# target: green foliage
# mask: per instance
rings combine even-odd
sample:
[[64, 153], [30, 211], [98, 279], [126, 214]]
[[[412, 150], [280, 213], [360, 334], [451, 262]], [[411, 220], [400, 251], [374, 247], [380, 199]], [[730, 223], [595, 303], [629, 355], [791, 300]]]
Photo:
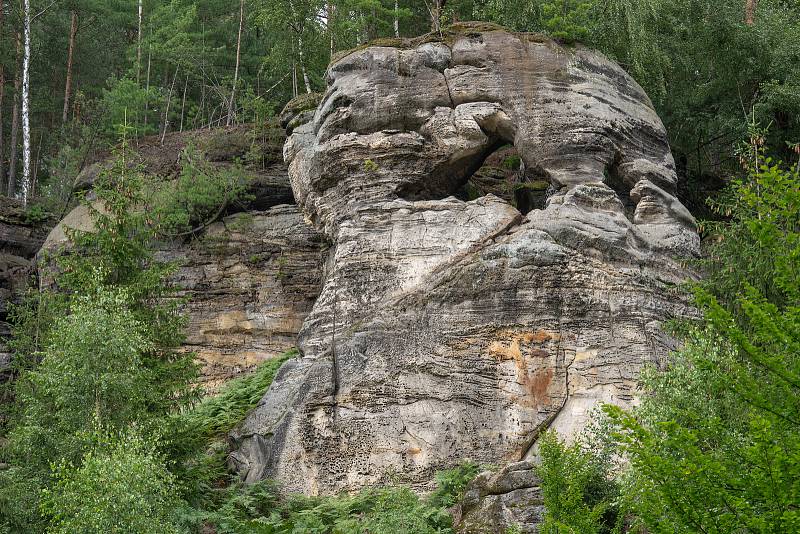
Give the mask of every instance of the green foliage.
[[270, 386], [278, 370], [287, 359], [297, 354], [297, 350], [291, 350], [280, 357], [263, 362], [252, 374], [234, 379], [225, 384], [218, 394], [206, 398], [184, 415], [193, 428], [192, 433], [207, 438], [220, 437], [229, 431], [244, 418], [247, 413], [254, 408]]
[[[144, 436], [161, 431], [167, 416], [196, 399], [198, 392], [190, 386], [198, 371], [192, 355], [175, 351], [183, 339], [184, 320], [178, 313], [172, 287], [165, 281], [174, 268], [154, 260], [149, 245], [154, 235], [134, 207], [140, 205], [140, 176], [128, 166], [125, 145], [114, 167], [98, 179], [95, 190], [97, 201], [84, 203], [94, 224], [94, 231], [68, 231], [73, 249], [51, 260], [57, 267], [51, 287], [14, 309], [15, 351], [14, 415], [8, 426], [8, 440], [0, 450], [1, 459], [10, 465], [0, 489], [0, 524], [20, 532], [42, 532], [47, 520], [37, 513], [38, 505], [26, 508], [8, 503], [37, 503], [43, 491], [60, 483], [66, 505], [88, 499], [69, 473], [75, 470], [77, 479], [96, 476], [107, 458], [103, 455], [93, 456], [97, 427], [119, 435], [135, 425]], [[72, 529], [69, 514], [83, 514], [75, 507], [57, 513]], [[134, 467], [143, 465], [138, 457], [119, 462], [132, 461]], [[181, 426], [176, 424], [169, 430], [178, 433]], [[51, 472], [53, 465], [63, 466]]]
[[57, 319], [48, 338], [41, 364], [19, 377], [16, 400], [25, 407], [9, 438], [16, 456], [28, 458], [27, 466], [46, 470], [52, 462], [61, 460], [78, 461], [86, 445], [86, 432], [90, 430], [95, 421], [111, 429], [120, 430], [147, 414], [149, 406], [162, 402], [151, 372], [143, 365], [142, 354], [152, 348], [143, 326], [130, 311], [129, 300], [124, 292], [98, 288], [94, 294], [78, 296], [72, 304], [70, 315]]
[[468, 484], [479, 472], [480, 468], [478, 464], [470, 461], [465, 461], [456, 467], [448, 470], [437, 472], [436, 477], [437, 486], [428, 499], [429, 504], [435, 507], [444, 508], [450, 508], [463, 498], [463, 494]]
[[363, 167], [365, 171], [369, 173], [373, 173], [377, 171], [379, 168], [378, 164], [374, 162], [374, 161], [370, 159], [366, 159], [363, 163]]
[[546, 512], [541, 531], [546, 534], [566, 534], [570, 533], [591, 534], [619, 531], [616, 506], [618, 491], [611, 477], [609, 460], [595, 450], [583, 447], [578, 442], [568, 445], [560, 441], [554, 432], [546, 432], [539, 441], [541, 462], [537, 469], [540, 477]]
[[437, 489], [426, 499], [421, 499], [409, 489], [402, 486], [366, 489], [354, 495], [341, 495], [333, 497], [317, 497], [295, 496], [283, 500], [276, 497], [277, 487], [268, 480], [251, 485], [234, 484], [228, 487], [209, 490], [209, 500], [203, 510], [195, 510], [185, 516], [186, 523], [195, 525], [201, 523], [211, 525], [220, 533], [240, 534], [247, 533], [292, 534], [300, 532], [311, 534], [362, 534], [366, 532], [374, 534], [452, 534], [452, 520], [447, 509], [460, 499], [466, 485], [477, 473], [477, 465], [468, 462], [458, 467], [437, 474]]
[[164, 468], [164, 460], [157, 453], [153, 444], [133, 433], [109, 437], [93, 436], [95, 441], [100, 441], [84, 454], [79, 467], [63, 461], [54, 468], [54, 483], [52, 489], [45, 490], [41, 507], [46, 516], [51, 517], [51, 525], [47, 532], [68, 534], [83, 533], [97, 533], [164, 534], [182, 532], [176, 525], [179, 501], [176, 497], [175, 478]]
[[233, 479], [226, 468], [227, 443], [224, 436], [237, 424], [242, 421], [247, 413], [254, 408], [270, 386], [280, 366], [289, 358], [295, 355], [297, 351], [291, 350], [280, 357], [263, 362], [253, 373], [230, 381], [215, 395], [207, 397], [191, 408], [175, 415], [170, 425], [177, 433], [167, 444], [170, 458], [182, 459], [173, 469], [179, 475], [182, 489], [185, 496], [195, 508], [194, 514], [204, 518], [208, 510], [215, 510], [241, 489], [239, 487], [219, 489]]
[[190, 234], [217, 219], [231, 203], [244, 199], [248, 184], [247, 176], [238, 168], [232, 169], [216, 169], [204, 159], [201, 152], [190, 146], [181, 155], [181, 171], [174, 183], [164, 184], [160, 179], [149, 185], [150, 193], [145, 203], [148, 214], [147, 222], [156, 234], [169, 237]]
[[446, 510], [429, 505], [410, 490], [402, 487], [365, 490], [355, 495], [343, 495], [335, 497], [309, 497], [297, 496], [281, 503], [275, 498], [273, 486], [268, 483], [262, 483], [254, 486], [230, 488], [225, 495], [225, 499], [217, 511], [204, 516], [204, 520], [211, 524], [222, 534], [244, 534], [249, 533], [272, 534], [362, 534], [366, 532], [374, 534], [443, 534], [452, 532], [451, 518]]
[[520, 170], [522, 162], [520, 155], [514, 154], [504, 159], [502, 164], [505, 169], [513, 170], [515, 171]]
[[798, 485], [800, 470], [800, 372], [800, 185], [797, 166], [787, 168], [763, 155], [761, 136], [754, 136], [746, 157], [748, 177], [733, 181], [728, 199], [722, 206], [731, 216], [730, 222], [716, 226], [717, 241], [709, 261], [709, 280], [696, 288], [696, 301], [704, 314], [703, 322], [690, 329], [685, 343], [666, 372], [651, 371], [644, 376], [644, 387], [649, 393], [640, 409], [630, 415], [610, 406], [606, 409], [618, 426], [616, 437], [631, 459], [632, 471], [629, 490], [631, 505], [649, 532], [792, 532], [800, 529]]
[[25, 222], [29, 224], [36, 225], [40, 224], [46, 221], [50, 218], [50, 214], [46, 211], [44, 207], [38, 204], [30, 204], [26, 209], [23, 215]]
[[123, 129], [128, 129], [127, 133], [137, 137], [156, 132], [157, 128], [157, 117], [152, 117], [149, 126], [145, 122], [145, 117], [148, 106], [158, 101], [159, 97], [153, 89], [149, 91], [137, 84], [135, 80], [127, 78], [112, 78], [107, 82], [107, 88], [103, 90], [101, 103], [102, 117], [101, 134], [108, 140], [118, 139], [123, 133]]
[[583, 0], [554, 0], [541, 4], [541, 10], [544, 20], [544, 27], [549, 34], [556, 38], [569, 42], [585, 40], [589, 34], [589, 14], [592, 7], [592, 2]]

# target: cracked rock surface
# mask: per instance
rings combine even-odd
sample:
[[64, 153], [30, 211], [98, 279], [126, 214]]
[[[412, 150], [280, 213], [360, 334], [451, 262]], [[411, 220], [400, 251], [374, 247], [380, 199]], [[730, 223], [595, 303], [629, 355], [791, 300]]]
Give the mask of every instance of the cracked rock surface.
[[[231, 435], [235, 448], [229, 460], [247, 482], [276, 477], [286, 492], [329, 493], [398, 480], [429, 489], [433, 473], [468, 458], [482, 464], [501, 465], [533, 457], [539, 432], [551, 426], [567, 437], [582, 429], [598, 401], [631, 406], [641, 368], [666, 356], [672, 344], [659, 328], [665, 320], [693, 313], [675, 285], [688, 277], [681, 260], [697, 254], [698, 240], [692, 216], [675, 197], [676, 175], [664, 128], [643, 90], [617, 65], [590, 49], [565, 47], [539, 36], [468, 27], [440, 42], [420, 42], [407, 47], [372, 46], [357, 50], [331, 64], [327, 74], [328, 88], [310, 122], [295, 126], [284, 148], [294, 194], [303, 212], [332, 244], [323, 275], [322, 290], [299, 335], [300, 357], [286, 363], [260, 404]], [[513, 144], [529, 177], [550, 183], [545, 208], [524, 213], [492, 193], [467, 202], [454, 196], [493, 151]]]

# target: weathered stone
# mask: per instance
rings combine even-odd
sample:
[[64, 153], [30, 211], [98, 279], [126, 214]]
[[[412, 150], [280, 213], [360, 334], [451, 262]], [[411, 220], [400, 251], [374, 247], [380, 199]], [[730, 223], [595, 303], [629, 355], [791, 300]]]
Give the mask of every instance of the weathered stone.
[[[206, 388], [212, 392], [227, 379], [250, 370], [260, 362], [280, 355], [296, 345], [296, 337], [321, 288], [321, 275], [324, 258], [322, 236], [304, 222], [296, 205], [279, 205], [266, 210], [237, 213], [209, 226], [201, 236], [187, 243], [180, 241], [162, 244], [156, 255], [160, 260], [177, 262], [179, 267], [172, 280], [180, 290], [177, 296], [189, 298], [184, 310], [188, 316], [186, 349], [196, 352], [203, 367], [202, 378]], [[52, 230], [42, 250], [52, 254], [68, 246], [65, 227], [90, 231], [93, 227], [87, 208], [80, 204]], [[40, 277], [46, 282], [50, 273], [46, 271]]]
[[213, 390], [226, 380], [252, 368], [262, 361], [278, 356], [295, 346], [297, 334], [320, 291], [323, 260], [321, 236], [303, 221], [296, 206], [283, 205], [268, 210], [235, 214], [207, 228], [203, 236], [187, 245], [178, 243], [163, 247], [158, 256], [163, 260], [179, 262], [180, 267], [173, 279], [181, 290], [178, 295], [189, 298], [185, 310], [189, 318], [185, 347], [196, 352], [203, 365], [202, 376], [207, 390]]
[[510, 529], [516, 528], [518, 532], [525, 534], [537, 534], [544, 515], [543, 496], [540, 487], [540, 481], [536, 475], [531, 462], [523, 461], [510, 464], [497, 472], [488, 471], [480, 474], [468, 484], [462, 499], [452, 510], [455, 530], [460, 534], [507, 534]]
[[28, 286], [30, 277], [35, 274], [33, 259], [54, 223], [51, 216], [45, 213], [42, 219], [31, 220], [24, 206], [20, 201], [0, 195], [0, 381], [5, 379], [8, 366], [12, 359], [6, 342], [11, 333], [8, 318], [9, 304], [18, 303]]
[[[330, 64], [327, 75], [329, 86], [311, 122], [297, 126], [284, 148], [294, 194], [307, 217], [333, 242], [321, 293], [299, 336], [300, 358], [285, 367], [257, 409], [231, 435], [236, 448], [230, 461], [246, 481], [277, 477], [287, 492], [330, 493], [398, 479], [428, 489], [434, 472], [467, 457], [484, 464], [501, 465], [531, 456], [539, 432], [551, 426], [569, 437], [586, 424], [591, 408], [599, 402], [634, 404], [640, 368], [665, 356], [671, 343], [658, 326], [665, 320], [693, 313], [675, 286], [688, 276], [678, 258], [697, 254], [698, 241], [692, 217], [675, 198], [676, 175], [664, 128], [643, 91], [618, 65], [583, 47], [567, 48], [541, 37], [469, 27], [443, 42], [422, 42], [409, 47], [376, 46], [359, 49]], [[507, 201], [490, 194], [467, 202], [453, 198], [492, 152], [505, 143], [513, 144], [531, 181], [547, 181], [546, 204], [524, 215]]]

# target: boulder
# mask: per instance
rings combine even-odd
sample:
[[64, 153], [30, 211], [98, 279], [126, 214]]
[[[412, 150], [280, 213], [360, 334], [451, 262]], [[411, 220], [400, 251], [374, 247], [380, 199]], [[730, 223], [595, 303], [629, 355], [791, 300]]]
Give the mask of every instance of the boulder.
[[545, 511], [539, 477], [535, 473], [533, 463], [526, 461], [511, 463], [499, 471], [487, 471], [480, 474], [468, 484], [461, 501], [453, 508], [454, 526], [458, 534], [506, 534], [514, 529], [521, 534], [536, 534], [543, 520]]

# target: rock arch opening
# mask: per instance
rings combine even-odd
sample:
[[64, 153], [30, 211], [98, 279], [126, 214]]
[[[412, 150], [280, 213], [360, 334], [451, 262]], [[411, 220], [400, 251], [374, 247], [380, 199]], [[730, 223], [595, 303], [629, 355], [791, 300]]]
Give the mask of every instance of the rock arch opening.
[[524, 215], [533, 210], [545, 208], [547, 197], [553, 192], [553, 186], [545, 174], [537, 169], [526, 166], [520, 154], [512, 144], [500, 143], [490, 151], [465, 180], [461, 188], [455, 193], [455, 197], [465, 200], [472, 200], [488, 194], [493, 194], [507, 201], [515, 207]]

